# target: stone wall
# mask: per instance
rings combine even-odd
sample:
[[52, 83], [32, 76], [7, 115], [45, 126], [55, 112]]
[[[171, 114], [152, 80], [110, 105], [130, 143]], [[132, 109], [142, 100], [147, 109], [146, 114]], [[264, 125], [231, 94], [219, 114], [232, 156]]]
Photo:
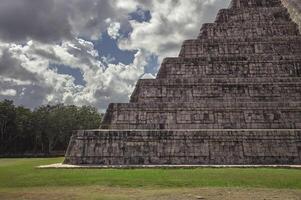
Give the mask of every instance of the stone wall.
[[283, 37], [277, 37], [257, 39], [247, 40], [249, 39], [229, 39], [207, 40], [204, 39], [200, 40], [190, 40], [184, 41], [180, 54], [180, 57], [189, 58], [195, 58], [208, 55], [213, 56], [245, 55], [246, 57], [263, 54], [278, 55], [289, 55], [296, 54], [301, 55], [301, 46], [299, 42], [300, 40], [300, 36], [287, 36]]
[[231, 57], [227, 57], [222, 60], [217, 58], [211, 58], [210, 60], [205, 57], [201, 58], [166, 58], [163, 62], [159, 71], [158, 76], [159, 79], [164, 79], [173, 80], [182, 78], [191, 79], [195, 78], [196, 73], [199, 78], [227, 78], [231, 81], [231, 78], [237, 78], [241, 77], [248, 78], [256, 77], [260, 78], [261, 77], [269, 79], [271, 77], [299, 77], [301, 73], [301, 57], [282, 59], [278, 58], [273, 59], [265, 55], [265, 57], [260, 58], [260, 56], [257, 56], [257, 60], [252, 60], [245, 57], [241, 56], [235, 58]]
[[176, 165], [185, 164], [190, 165], [227, 164], [231, 165], [256, 164], [301, 164], [301, 130], [236, 130], [195, 130], [191, 131], [185, 130], [175, 130], [171, 131], [165, 130], [157, 130], [149, 131], [137, 130], [119, 131], [109, 130], [81, 131], [72, 137], [66, 156], [65, 163], [82, 164], [115, 165]]
[[256, 102], [264, 97], [274, 101], [283, 99], [298, 100], [301, 98], [301, 84], [300, 79], [296, 77], [284, 78], [272, 78], [264, 77], [266, 78], [257, 77], [256, 82], [251, 78], [212, 78], [194, 79], [192, 78], [188, 80], [179, 79], [171, 80], [140, 80], [137, 84], [137, 88], [134, 92], [131, 98], [131, 102], [135, 103], [137, 102], [141, 103], [150, 102], [171, 102], [196, 102], [200, 100], [239, 100], [252, 102]]
[[188, 129], [221, 129], [225, 128], [250, 129], [273, 129], [277, 128], [282, 129], [292, 129], [301, 128], [301, 114], [300, 109], [293, 109], [294, 106], [300, 108], [301, 104], [300, 103], [284, 103], [260, 102], [256, 103], [252, 102], [235, 102], [231, 101], [213, 101], [190, 103], [167, 103], [159, 105], [155, 103], [135, 104], [112, 104], [108, 110], [111, 116], [106, 116], [101, 128], [120, 129]]

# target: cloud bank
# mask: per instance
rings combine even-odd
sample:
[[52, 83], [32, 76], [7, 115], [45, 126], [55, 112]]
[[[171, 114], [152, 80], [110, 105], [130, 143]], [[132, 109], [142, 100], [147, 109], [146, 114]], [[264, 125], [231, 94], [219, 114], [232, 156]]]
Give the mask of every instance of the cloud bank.
[[[152, 63], [151, 58], [156, 58], [158, 64], [166, 56], [177, 56], [182, 42], [186, 39], [195, 38], [198, 34], [202, 23], [213, 21], [219, 9], [228, 6], [230, 0], [126, 0], [40, 0], [0, 0], [0, 99], [11, 99], [18, 103], [32, 108], [45, 104], [62, 103], [80, 105], [94, 105], [102, 112], [110, 102], [127, 102], [138, 78], [152, 78], [155, 74], [148, 74], [150, 65], [155, 73], [159, 66]], [[125, 64], [121, 61], [116, 64], [111, 63], [109, 58], [104, 57], [101, 49], [97, 49], [97, 41], [102, 41], [104, 33], [117, 43], [120, 50], [131, 51], [135, 54], [133, 61], [129, 64]], [[134, 13], [142, 18], [129, 17]], [[82, 79], [79, 84], [77, 79]], [[76, 72], [81, 74], [77, 77]]]

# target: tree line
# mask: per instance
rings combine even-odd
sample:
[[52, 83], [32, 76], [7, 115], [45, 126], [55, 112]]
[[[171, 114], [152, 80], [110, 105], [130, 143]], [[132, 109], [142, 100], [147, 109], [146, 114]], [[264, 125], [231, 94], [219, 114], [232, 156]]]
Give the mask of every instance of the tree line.
[[8, 155], [6, 156], [15, 155], [52, 155], [50, 154], [62, 155], [68, 146], [69, 140], [74, 130], [89, 129], [94, 129], [99, 127], [103, 115], [99, 113], [96, 108], [89, 106], [78, 107], [73, 105], [67, 106], [62, 104], [54, 105], [48, 105], [42, 106], [34, 110], [31, 110], [22, 106], [15, 106], [13, 101], [8, 100], [0, 101], [0, 155]]

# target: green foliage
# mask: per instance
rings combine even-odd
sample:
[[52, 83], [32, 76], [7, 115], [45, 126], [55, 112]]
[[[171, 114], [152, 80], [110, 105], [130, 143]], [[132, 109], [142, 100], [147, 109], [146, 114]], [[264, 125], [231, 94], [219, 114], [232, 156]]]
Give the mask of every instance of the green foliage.
[[0, 102], [0, 124], [1, 140], [2, 142], [5, 138], [9, 138], [10, 139], [12, 137], [10, 133], [14, 131], [15, 129], [14, 124], [16, 117], [16, 110], [14, 106], [12, 101], [6, 100], [2, 101], [4, 102]]
[[62, 162], [64, 158], [53, 158], [51, 159], [0, 159], [0, 188], [33, 187], [72, 186], [93, 186], [118, 187], [137, 188], [141, 187], [164, 188], [187, 187], [245, 187], [266, 188], [301, 189], [301, 170], [293, 169], [268, 169], [264, 168], [254, 169], [225, 168], [221, 169], [204, 168], [194, 169], [118, 169], [38, 169], [34, 168], [37, 166]]
[[102, 117], [102, 115], [98, 113], [96, 109], [90, 106], [77, 107], [75, 106], [66, 106], [61, 104], [52, 106], [42, 106], [33, 111], [22, 106], [18, 107], [14, 106], [12, 101], [5, 100], [0, 103], [0, 155], [21, 154], [25, 154], [27, 153], [34, 154], [38, 153], [43, 154], [48, 154], [62, 152], [66, 149], [70, 138], [74, 130], [83, 129], [93, 129], [98, 128]]

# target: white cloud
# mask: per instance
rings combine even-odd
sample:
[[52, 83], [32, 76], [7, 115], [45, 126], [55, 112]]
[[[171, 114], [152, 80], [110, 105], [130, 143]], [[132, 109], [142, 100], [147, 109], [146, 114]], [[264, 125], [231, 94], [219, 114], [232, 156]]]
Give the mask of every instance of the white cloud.
[[108, 34], [112, 39], [116, 39], [120, 36], [119, 31], [121, 27], [120, 23], [116, 22], [113, 22], [112, 24], [111, 22], [107, 30]]
[[[42, 104], [53, 103], [62, 103], [80, 105], [93, 105], [103, 111], [110, 102], [127, 102], [138, 78], [155, 78], [150, 74], [145, 74], [145, 69], [148, 64], [150, 55], [159, 56], [160, 60], [167, 56], [177, 56], [182, 42], [186, 39], [195, 38], [199, 32], [202, 23], [213, 21], [218, 9], [228, 5], [229, 0], [163, 0], [130, 0], [126, 1], [122, 0], [72, 0], [68, 1], [50, 0], [65, 9], [53, 10], [52, 14], [59, 13], [59, 16], [66, 17], [62, 22], [69, 24], [66, 38], [61, 35], [61, 42], [54, 42], [62, 33], [56, 32], [54, 36], [41, 35], [37, 32], [31, 36], [31, 32], [23, 33], [26, 35], [16, 35], [16, 42], [0, 42], [0, 81], [1, 87], [0, 100], [9, 96], [18, 103], [31, 107], [36, 107]], [[106, 31], [114, 39], [119, 39], [119, 46], [126, 50], [138, 50], [132, 63], [127, 65], [122, 63], [112, 64], [115, 60], [114, 56], [100, 59], [101, 52], [97, 51], [91, 41], [100, 38], [101, 33]], [[84, 80], [85, 85], [77, 85], [73, 76], [66, 74], [60, 74], [57, 69], [50, 67], [54, 64], [66, 66], [80, 71]], [[135, 11], [138, 7], [149, 11], [152, 17], [149, 22], [128, 21], [128, 14]], [[120, 32], [125, 29], [132, 30], [129, 37], [120, 39]], [[58, 24], [57, 17], [50, 18]], [[19, 39], [27, 39], [19, 44]], [[11, 0], [4, 0], [11, 3]], [[38, 22], [43, 23], [42, 19]]]
[[36, 1], [28, 0], [0, 0], [0, 35], [1, 39], [11, 42], [19, 42], [21, 43], [29, 39], [50, 43], [57, 42], [68, 39], [72, 39], [75, 37], [83, 37], [89, 39], [96, 40], [100, 38], [102, 32], [106, 29], [107, 25], [105, 19], [110, 18], [115, 21], [122, 21], [126, 24], [128, 11], [130, 13], [129, 6], [125, 11], [125, 9], [116, 5], [121, 0], [40, 0]]
[[129, 38], [124, 38], [120, 43], [120, 47], [124, 49], [144, 49], [149, 52], [159, 56], [160, 63], [164, 57], [174, 56], [173, 57], [178, 55], [182, 42], [187, 39], [197, 38], [202, 24], [206, 22], [211, 22], [214, 20], [217, 13], [220, 8], [227, 7], [229, 4], [230, 0], [187, 0], [183, 1], [177, 0], [167, 0], [163, 1], [156, 0], [144, 8], [150, 10], [152, 18], [149, 22], [140, 23], [136, 21], [129, 22], [134, 29]]
[[142, 79], [155, 79], [155, 76], [149, 73], [144, 74], [141, 78]]
[[[13, 95], [15, 101], [20, 102], [26, 101], [28, 105], [32, 107], [48, 103], [54, 104], [57, 103], [62, 103], [80, 105], [92, 105], [97, 107], [103, 111], [110, 102], [126, 102], [129, 98], [129, 96], [134, 87], [137, 80], [144, 72], [144, 67], [146, 66], [145, 55], [141, 50], [135, 56], [134, 62], [130, 65], [116, 64], [118, 65], [110, 64], [106, 67], [97, 58], [93, 44], [82, 39], [65, 42], [60, 45], [52, 45], [31, 41], [24, 45], [11, 44], [7, 47], [10, 57], [15, 59], [18, 64], [14, 66], [19, 73], [18, 77], [1, 79], [1, 85], [16, 88], [17, 91], [20, 91], [20, 95]], [[84, 86], [74, 84], [74, 77], [66, 74], [59, 74], [56, 69], [48, 68], [51, 63], [63, 64], [72, 68], [80, 70], [86, 83]], [[30, 78], [30, 83], [28, 80], [28, 74], [34, 73], [35, 79]], [[12, 67], [8, 65], [4, 65], [1, 69]], [[30, 98], [34, 98], [32, 102], [27, 102]]]
[[16, 96], [17, 92], [16, 90], [12, 89], [6, 89], [8, 90], [4, 90], [0, 91], [0, 95], [7, 96]]

